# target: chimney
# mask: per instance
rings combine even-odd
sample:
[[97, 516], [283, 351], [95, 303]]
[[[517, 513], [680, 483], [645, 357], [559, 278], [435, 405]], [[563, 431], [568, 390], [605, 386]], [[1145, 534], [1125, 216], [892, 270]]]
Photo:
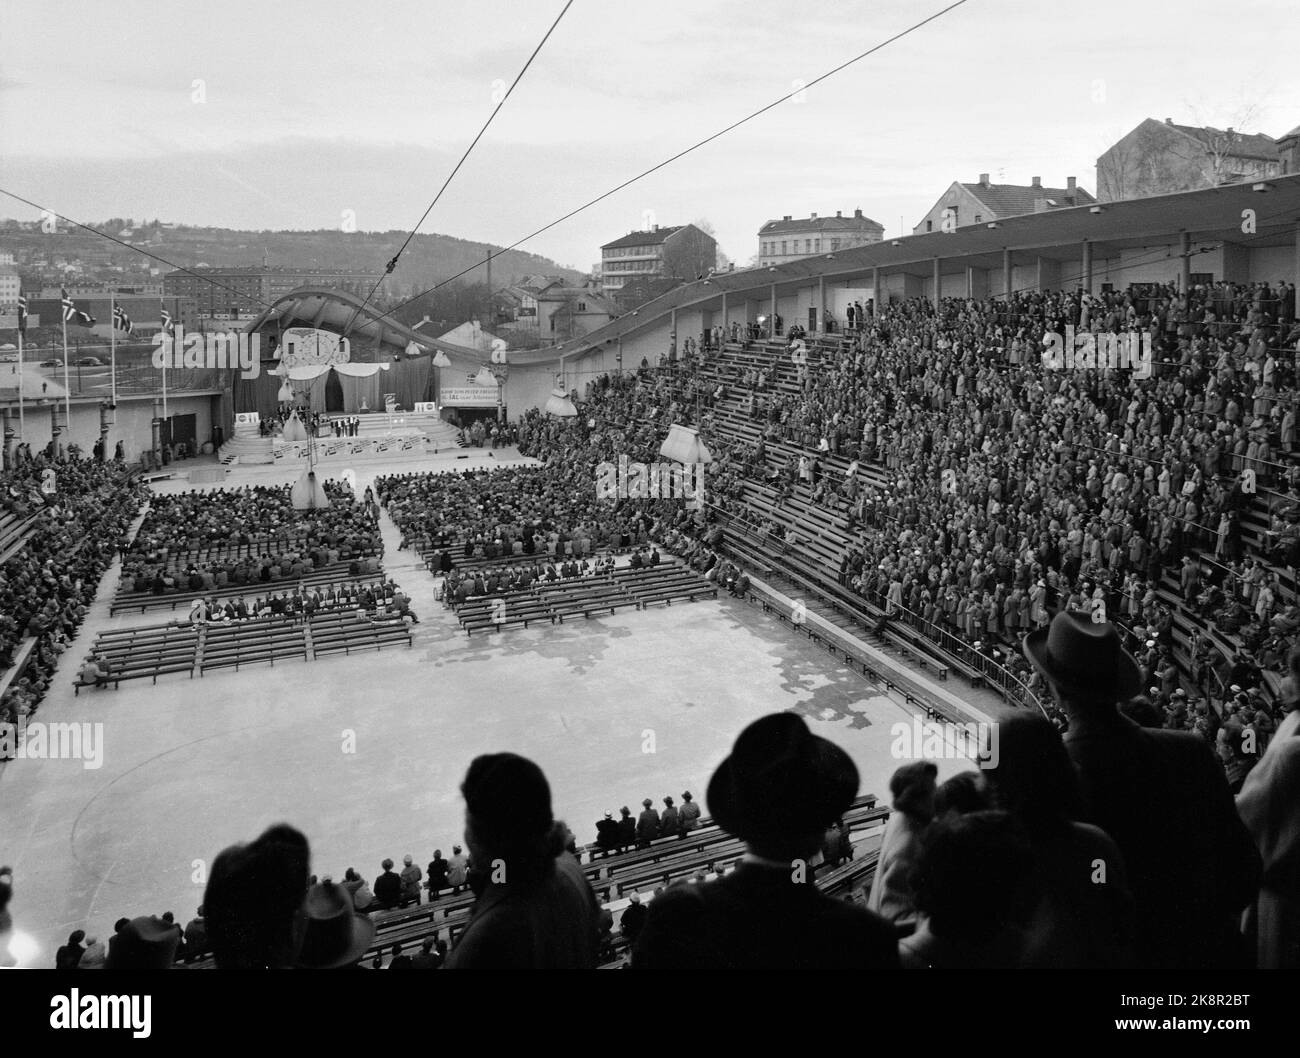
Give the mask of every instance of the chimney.
[[854, 216], [855, 219], [862, 219], [863, 215], [862, 210], [859, 208], [855, 209]]
[[1067, 177], [1067, 190], [1073, 193], [1076, 191], [1076, 177], [1072, 176]]
[[657, 223], [652, 225], [652, 232], [653, 232], [657, 233], [659, 230], [659, 226]]
[[816, 220], [817, 218], [817, 213], [813, 212], [810, 216], [811, 221], [812, 220]]
[[1168, 117], [1164, 119], [1164, 123], [1168, 126], [1172, 126], [1173, 124], [1172, 119]]
[[990, 174], [986, 173], [981, 173], [979, 176], [979, 186], [986, 188], [989, 186], [990, 178]]
[[792, 219], [791, 215], [785, 215], [783, 218], [784, 221], [788, 222]]
[[837, 210], [836, 215], [837, 218], [842, 218], [842, 211]]
[[1031, 180], [1031, 186], [1035, 188], [1042, 188], [1041, 180], [1041, 176], [1034, 176]]

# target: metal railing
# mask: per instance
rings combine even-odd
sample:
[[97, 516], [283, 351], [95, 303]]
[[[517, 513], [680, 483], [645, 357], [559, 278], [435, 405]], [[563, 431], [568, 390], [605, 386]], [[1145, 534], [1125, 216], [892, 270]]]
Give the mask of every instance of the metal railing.
[[[962, 666], [979, 674], [1011, 704], [1035, 708], [1046, 716], [1047, 712], [1038, 696], [1007, 668], [940, 626], [897, 604], [891, 604], [874, 593], [852, 593], [892, 616], [904, 615], [904, 620], [942, 653]], [[766, 551], [771, 544], [778, 544], [775, 559], [790, 562], [791, 545], [762, 533], [754, 533], [745, 528], [745, 521], [710, 503], [715, 519], [735, 529], [735, 522], [740, 521], [739, 531], [753, 540], [760, 551]], [[825, 575], [807, 567], [790, 571], [811, 584], [831, 605], [835, 605], [834, 595], [840, 591], [851, 593], [836, 580], [833, 592]], [[872, 620], [872, 615], [864, 612], [861, 617]], [[795, 555], [794, 560], [803, 566], [802, 559]]]

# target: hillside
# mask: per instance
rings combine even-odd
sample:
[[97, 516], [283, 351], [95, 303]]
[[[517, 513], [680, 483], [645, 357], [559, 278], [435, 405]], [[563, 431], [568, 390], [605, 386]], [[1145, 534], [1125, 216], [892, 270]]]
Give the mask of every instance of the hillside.
[[[257, 265], [265, 261], [271, 265], [361, 269], [379, 274], [406, 237], [403, 231], [347, 233], [330, 229], [311, 231], [245, 231], [113, 218], [93, 226], [174, 264], [189, 267], [202, 263], [214, 266]], [[0, 251], [14, 254], [17, 267], [26, 279], [48, 281], [70, 264], [83, 279], [141, 283], [170, 269], [165, 265], [85, 230], [61, 228], [56, 234], [43, 233], [39, 223], [0, 220]], [[482, 262], [495, 246], [432, 233], [416, 235], [404, 252], [400, 264], [386, 286], [391, 293], [408, 292], [408, 288], [424, 288]], [[543, 273], [578, 279], [581, 274], [535, 254], [511, 250], [492, 261], [493, 285], [498, 287], [528, 274]], [[466, 282], [484, 282], [482, 268], [465, 276]]]

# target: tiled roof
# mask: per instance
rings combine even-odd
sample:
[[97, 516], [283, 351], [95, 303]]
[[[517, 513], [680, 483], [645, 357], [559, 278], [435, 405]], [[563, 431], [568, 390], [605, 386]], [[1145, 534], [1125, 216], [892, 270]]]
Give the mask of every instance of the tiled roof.
[[1057, 207], [1087, 205], [1095, 203], [1095, 198], [1083, 188], [1077, 188], [1073, 193], [1066, 188], [1038, 187], [1022, 185], [964, 183], [960, 185], [985, 205], [993, 216], [998, 218], [1033, 213], [1037, 199], [1049, 199], [1054, 201]]
[[660, 244], [666, 240], [668, 236], [682, 230], [686, 225], [669, 227], [661, 227], [654, 231], [635, 231], [611, 242], [602, 245], [601, 249], [608, 249]]
[[1217, 129], [1213, 127], [1197, 127], [1173, 124], [1172, 127], [1196, 139], [1210, 149], [1221, 149], [1226, 146], [1230, 156], [1270, 160], [1278, 160], [1279, 154], [1276, 142], [1270, 137], [1263, 134], [1247, 134]]
[[869, 217], [838, 217], [824, 217], [784, 220], [772, 220], [765, 223], [759, 231], [760, 235], [779, 234], [793, 232], [861, 231], [878, 229], [883, 234], [884, 226]]

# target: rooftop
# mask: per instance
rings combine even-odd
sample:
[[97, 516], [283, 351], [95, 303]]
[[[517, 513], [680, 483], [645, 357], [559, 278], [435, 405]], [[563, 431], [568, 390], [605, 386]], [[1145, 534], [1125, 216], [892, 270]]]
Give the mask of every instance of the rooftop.
[[662, 227], [657, 226], [648, 231], [635, 231], [611, 242], [602, 245], [602, 250], [607, 249], [652, 245], [663, 243], [669, 236], [682, 230], [686, 225]]
[[779, 220], [769, 220], [759, 230], [760, 235], [777, 234], [796, 231], [800, 232], [857, 231], [878, 229], [883, 234], [884, 226], [871, 218], [864, 216], [860, 210], [855, 210], [852, 216], [845, 217], [838, 210], [834, 217], [813, 215], [805, 219], [793, 219], [787, 216]]

